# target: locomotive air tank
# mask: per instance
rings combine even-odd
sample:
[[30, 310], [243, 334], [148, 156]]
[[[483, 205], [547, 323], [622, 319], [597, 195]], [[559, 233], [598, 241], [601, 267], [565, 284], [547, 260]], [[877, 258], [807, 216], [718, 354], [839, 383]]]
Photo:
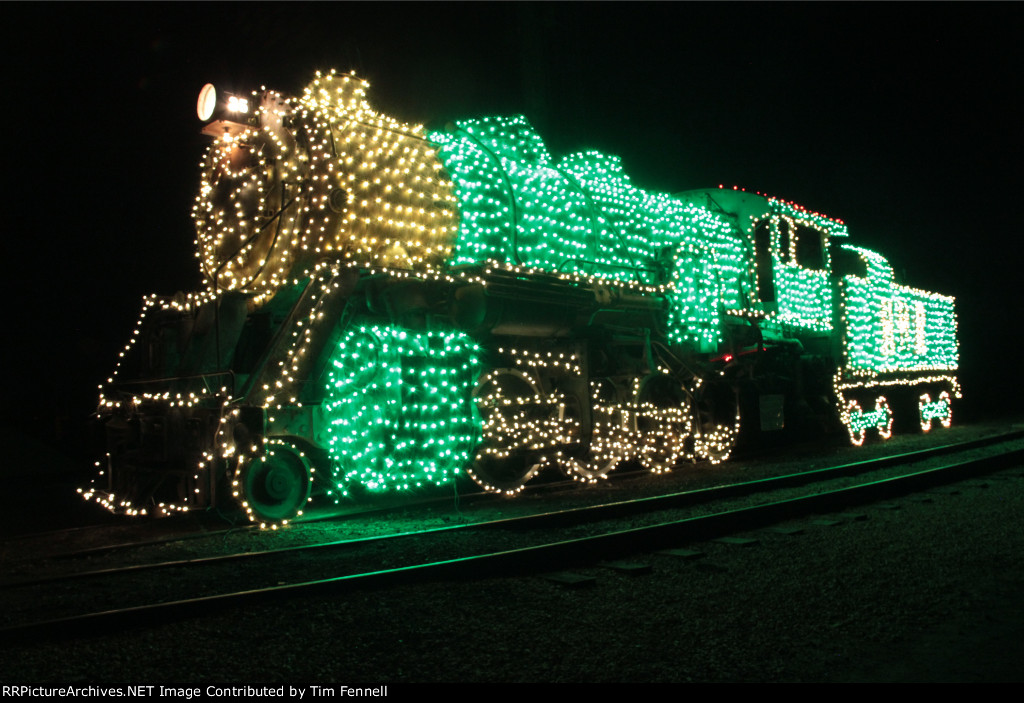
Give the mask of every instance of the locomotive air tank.
[[237, 502], [258, 522], [277, 525], [294, 518], [318, 495], [345, 502], [362, 494], [446, 484], [467, 475], [484, 489], [513, 494], [542, 469], [555, 468], [584, 483], [600, 480], [626, 461], [663, 473], [689, 460], [724, 461], [739, 440], [845, 427], [854, 443], [904, 427], [948, 426], [958, 389], [956, 321], [952, 298], [897, 285], [883, 256], [849, 244], [846, 224], [779, 199], [737, 190], [714, 189], [669, 195], [636, 188], [616, 157], [591, 150], [556, 159], [522, 116], [460, 120], [434, 132], [376, 113], [369, 104], [364, 80], [333, 73], [319, 74], [298, 98], [263, 89], [243, 98], [203, 88], [198, 111], [212, 142], [204, 159], [193, 215], [204, 288], [193, 294], [145, 298], [140, 323], [101, 393], [98, 415], [105, 427], [106, 451], [98, 480], [82, 493], [118, 512], [158, 514]]

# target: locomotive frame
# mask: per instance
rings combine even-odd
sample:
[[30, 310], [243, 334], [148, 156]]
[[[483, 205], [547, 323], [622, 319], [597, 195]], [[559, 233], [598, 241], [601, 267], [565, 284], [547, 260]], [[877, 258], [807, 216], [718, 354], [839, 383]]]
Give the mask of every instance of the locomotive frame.
[[137, 328], [101, 393], [98, 412], [107, 442], [100, 477], [82, 494], [120, 513], [163, 514], [239, 501], [254, 521], [273, 527], [294, 518], [319, 493], [341, 502], [354, 494], [446, 484], [465, 472], [485, 490], [513, 494], [542, 469], [556, 467], [583, 483], [597, 482], [627, 460], [660, 474], [687, 460], [726, 460], [736, 443], [781, 434], [804, 435], [845, 426], [853, 443], [907, 429], [948, 426], [960, 389], [954, 299], [899, 285], [881, 254], [841, 243], [848, 235], [846, 224], [782, 200], [733, 188], [661, 195], [634, 187], [616, 157], [587, 151], [556, 162], [524, 117], [465, 120], [433, 132], [373, 112], [364, 80], [332, 72], [319, 75], [298, 99], [267, 90], [218, 102], [212, 85], [203, 89], [199, 107], [211, 144], [193, 214], [205, 291], [168, 298], [147, 296]]

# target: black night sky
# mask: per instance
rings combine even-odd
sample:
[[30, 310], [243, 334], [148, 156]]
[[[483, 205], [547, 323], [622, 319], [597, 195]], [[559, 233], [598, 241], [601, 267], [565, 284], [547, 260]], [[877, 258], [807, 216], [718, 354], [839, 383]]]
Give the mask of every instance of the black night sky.
[[133, 326], [143, 293], [196, 289], [199, 283], [190, 216], [205, 139], [195, 114], [196, 96], [206, 81], [239, 94], [262, 86], [298, 93], [317, 69], [355, 70], [372, 84], [370, 99], [378, 109], [405, 121], [439, 123], [460, 117], [525, 113], [557, 156], [586, 147], [620, 155], [635, 185], [670, 192], [726, 184], [777, 195], [846, 221], [853, 242], [883, 252], [909, 285], [957, 296], [960, 323], [962, 380], [968, 414], [1014, 411], [1019, 382], [1021, 164], [1024, 160], [1024, 111], [1021, 107], [1023, 12], [1013, 4], [633, 4], [299, 4], [295, 3], [38, 5], [19, 6], [20, 22], [5, 22], [7, 125], [3, 149], [9, 165], [4, 231], [7, 380], [4, 392], [4, 428], [71, 448], [95, 400], [95, 386], [109, 373]]

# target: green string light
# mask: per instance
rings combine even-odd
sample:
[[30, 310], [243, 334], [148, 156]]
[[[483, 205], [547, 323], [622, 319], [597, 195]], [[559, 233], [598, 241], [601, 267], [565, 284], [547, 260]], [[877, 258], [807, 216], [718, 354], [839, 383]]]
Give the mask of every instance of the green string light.
[[682, 202], [666, 194], [652, 193], [633, 187], [618, 158], [593, 151], [572, 154], [556, 165], [541, 139], [523, 116], [460, 121], [453, 131], [427, 133], [438, 149], [438, 155], [454, 183], [462, 217], [452, 264], [497, 263], [640, 286], [661, 286], [671, 280], [669, 328], [672, 341], [688, 340], [712, 346], [721, 340], [720, 313], [743, 308], [740, 280], [746, 271], [742, 240], [728, 220], [704, 208]]
[[926, 432], [931, 429], [933, 420], [939, 420], [941, 425], [948, 428], [951, 424], [952, 416], [951, 398], [947, 391], [942, 391], [936, 401], [932, 401], [930, 394], [924, 392], [919, 399], [918, 405], [920, 421], [922, 430]]
[[891, 267], [881, 255], [863, 248], [845, 245], [845, 249], [856, 252], [867, 265], [866, 277], [847, 275], [842, 280], [841, 311], [846, 327], [843, 342], [846, 368], [857, 372], [877, 373], [957, 370], [958, 364], [957, 324], [953, 298], [895, 284]]
[[464, 334], [455, 332], [413, 332], [393, 326], [367, 325], [352, 328], [344, 335], [332, 359], [325, 412], [329, 425], [328, 449], [334, 465], [333, 480], [336, 495], [345, 495], [349, 483], [358, 482], [373, 492], [389, 489], [407, 490], [429, 484], [441, 485], [451, 481], [467, 463], [480, 435], [480, 420], [471, 401], [471, 392], [479, 373], [479, 346]]

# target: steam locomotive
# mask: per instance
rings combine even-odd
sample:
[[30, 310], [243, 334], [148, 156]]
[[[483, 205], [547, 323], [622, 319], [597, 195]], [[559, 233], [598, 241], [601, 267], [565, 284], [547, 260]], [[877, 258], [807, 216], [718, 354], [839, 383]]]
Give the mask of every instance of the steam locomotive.
[[954, 299], [900, 285], [883, 255], [849, 244], [845, 223], [774, 197], [723, 188], [667, 195], [634, 186], [617, 157], [589, 150], [556, 160], [524, 116], [468, 119], [430, 131], [375, 112], [367, 100], [368, 84], [353, 74], [319, 73], [299, 98], [264, 89], [243, 98], [203, 87], [197, 110], [212, 143], [206, 153], [193, 214], [203, 291], [145, 299], [139, 323], [98, 401], [107, 451], [97, 479], [82, 494], [118, 512], [156, 515], [237, 501], [256, 522], [277, 526], [299, 515], [316, 495], [342, 502], [363, 494], [447, 484], [465, 474], [486, 490], [514, 494], [542, 469], [557, 468], [583, 483], [597, 482], [626, 461], [663, 473], [685, 461], [725, 461], [737, 443], [845, 428], [854, 444], [899, 429], [950, 425], [953, 399], [960, 396]]

